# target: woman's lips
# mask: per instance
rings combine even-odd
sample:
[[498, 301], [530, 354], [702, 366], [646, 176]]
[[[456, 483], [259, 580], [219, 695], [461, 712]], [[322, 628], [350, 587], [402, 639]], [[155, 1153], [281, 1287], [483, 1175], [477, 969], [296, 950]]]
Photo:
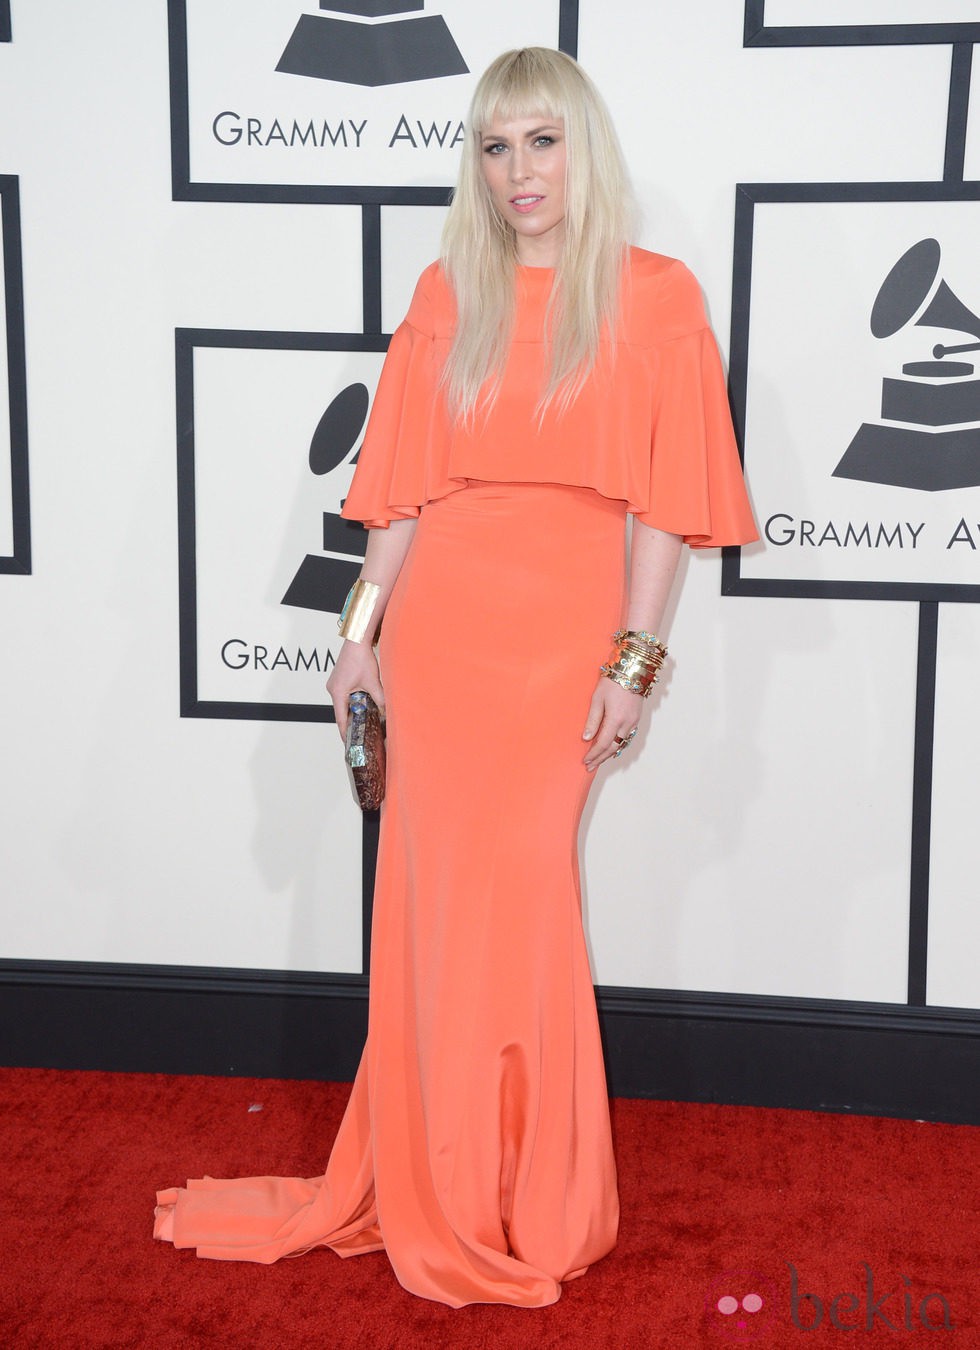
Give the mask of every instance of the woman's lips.
[[532, 211], [544, 200], [543, 196], [528, 194], [510, 199], [510, 205], [517, 211], [522, 214], [526, 214]]

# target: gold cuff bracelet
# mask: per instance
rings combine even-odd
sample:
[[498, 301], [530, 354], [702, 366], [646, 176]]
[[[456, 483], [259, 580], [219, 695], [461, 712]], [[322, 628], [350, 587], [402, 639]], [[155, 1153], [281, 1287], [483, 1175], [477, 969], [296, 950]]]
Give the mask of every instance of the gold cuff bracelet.
[[339, 617], [337, 627], [341, 636], [350, 641], [359, 642], [363, 640], [380, 595], [380, 585], [359, 578], [350, 589]]

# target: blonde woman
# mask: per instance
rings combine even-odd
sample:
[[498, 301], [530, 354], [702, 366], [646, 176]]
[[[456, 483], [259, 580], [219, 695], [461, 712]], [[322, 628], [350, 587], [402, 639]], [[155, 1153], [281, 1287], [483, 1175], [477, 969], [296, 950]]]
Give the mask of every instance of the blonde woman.
[[[325, 1177], [200, 1181], [158, 1195], [157, 1235], [216, 1258], [269, 1261], [323, 1244], [344, 1255], [384, 1249], [404, 1288], [455, 1307], [480, 1301], [543, 1307], [615, 1245], [619, 1209], [602, 1056], [580, 909], [576, 831], [596, 768], [629, 749], [666, 650], [657, 635], [682, 546], [711, 547], [756, 538], [731, 429], [720, 362], [694, 279], [681, 263], [630, 246], [631, 196], [616, 136], [597, 90], [571, 57], [534, 47], [501, 55], [478, 82], [441, 260], [422, 273], [407, 317], [393, 336], [344, 514], [370, 527], [366, 558], [329, 688], [343, 734], [348, 693], [363, 688], [387, 711], [388, 779], [376, 880], [368, 1041]], [[629, 575], [624, 564], [627, 523], [632, 522]]]

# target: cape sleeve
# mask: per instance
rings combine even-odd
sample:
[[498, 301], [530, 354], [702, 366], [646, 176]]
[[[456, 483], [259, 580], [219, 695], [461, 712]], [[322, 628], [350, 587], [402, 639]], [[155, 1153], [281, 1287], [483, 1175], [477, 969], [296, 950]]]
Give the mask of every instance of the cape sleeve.
[[446, 441], [445, 405], [439, 387], [441, 361], [435, 336], [437, 298], [434, 285], [437, 263], [422, 272], [406, 317], [391, 337], [351, 486], [340, 513], [344, 518], [362, 521], [366, 526], [386, 528], [392, 520], [417, 517], [425, 500], [440, 493], [433, 480], [436, 470], [435, 450]]
[[759, 538], [746, 490], [730, 413], [725, 378], [718, 348], [706, 318], [698, 282], [682, 263], [674, 263], [665, 282], [665, 337], [654, 347], [652, 441], [650, 449], [650, 481], [647, 510], [635, 513], [636, 520], [682, 537], [691, 548], [703, 548], [747, 543]]

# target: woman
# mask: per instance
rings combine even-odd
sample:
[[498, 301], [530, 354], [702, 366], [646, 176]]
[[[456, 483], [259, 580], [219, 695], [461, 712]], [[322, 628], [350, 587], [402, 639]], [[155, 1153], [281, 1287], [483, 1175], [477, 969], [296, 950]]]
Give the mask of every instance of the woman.
[[[680, 263], [629, 246], [630, 191], [606, 108], [577, 63], [559, 52], [533, 48], [501, 55], [478, 83], [441, 261], [422, 273], [406, 320], [393, 336], [344, 515], [370, 526], [369, 544], [329, 687], [343, 735], [348, 693], [364, 688], [387, 710], [388, 772], [375, 898], [368, 1042], [324, 1178], [199, 1181], [158, 1195], [157, 1235], [216, 1258], [270, 1261], [324, 1244], [342, 1255], [384, 1249], [406, 1289], [453, 1306], [482, 1301], [542, 1307], [616, 1243], [618, 1206], [602, 1055], [580, 909], [575, 835], [596, 767], [629, 747], [666, 650], [656, 637], [683, 542], [698, 548], [755, 539], [726, 402], [721, 367], [694, 279]], [[633, 517], [627, 591], [624, 554], [626, 518]]]

